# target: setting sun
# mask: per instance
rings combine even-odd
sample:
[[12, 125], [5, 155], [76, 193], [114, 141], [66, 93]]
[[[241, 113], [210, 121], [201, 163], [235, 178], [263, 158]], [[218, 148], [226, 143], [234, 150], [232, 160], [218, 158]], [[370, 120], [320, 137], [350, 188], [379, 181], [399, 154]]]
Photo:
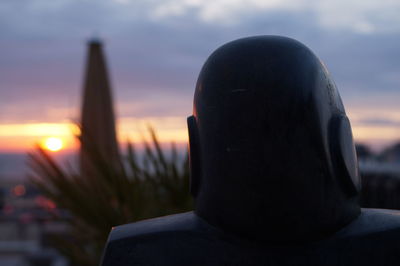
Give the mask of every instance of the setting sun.
[[60, 138], [54, 137], [50, 137], [45, 140], [43, 144], [43, 148], [44, 148], [51, 151], [58, 151], [62, 149], [63, 147], [63, 142]]

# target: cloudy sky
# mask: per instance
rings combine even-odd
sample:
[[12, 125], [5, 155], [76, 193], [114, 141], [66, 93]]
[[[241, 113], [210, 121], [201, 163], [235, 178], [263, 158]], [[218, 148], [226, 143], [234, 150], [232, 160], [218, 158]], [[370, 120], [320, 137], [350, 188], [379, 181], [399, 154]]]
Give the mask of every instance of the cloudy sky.
[[352, 122], [355, 138], [379, 148], [398, 140], [400, 135], [400, 1], [382, 0], [339, 0], [333, 1], [313, 0], [142, 0], [0, 0], [0, 150], [28, 149], [33, 142], [50, 135], [61, 136], [72, 146], [70, 122], [78, 118], [87, 40], [94, 37], [101, 38], [104, 42], [116, 103], [120, 139], [136, 138], [144, 124], [149, 123], [155, 126], [163, 140], [186, 141], [185, 119], [191, 112], [194, 87], [200, 68], [211, 52], [224, 43], [242, 37], [257, 35], [283, 35], [297, 39], [312, 49], [326, 64], [336, 82]]

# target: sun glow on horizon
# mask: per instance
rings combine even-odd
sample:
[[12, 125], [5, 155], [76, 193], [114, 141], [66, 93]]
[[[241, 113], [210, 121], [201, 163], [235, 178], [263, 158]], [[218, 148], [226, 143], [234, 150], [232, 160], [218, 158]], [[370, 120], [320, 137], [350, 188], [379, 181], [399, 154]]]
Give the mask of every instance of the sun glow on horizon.
[[[75, 137], [81, 134], [78, 126], [71, 122], [62, 121], [59, 123], [52, 123], [40, 122], [13, 124], [0, 124], [0, 153], [5, 153], [24, 152], [28, 150], [36, 148], [38, 145], [45, 150], [57, 152], [76, 152], [79, 148], [79, 140]], [[117, 120], [117, 136], [121, 149], [124, 150], [127, 142], [135, 143], [135, 145], [142, 146], [144, 141], [151, 141], [151, 137], [148, 133], [149, 126], [153, 127], [157, 135], [159, 142], [167, 147], [173, 142], [182, 147], [186, 147], [188, 140], [188, 134], [186, 126], [186, 119], [182, 116], [168, 116], [164, 117], [149, 116], [145, 117], [122, 117]], [[380, 150], [396, 142], [400, 141], [400, 110], [394, 109], [381, 109], [349, 108], [348, 113], [352, 126], [355, 141], [376, 147], [376, 150]]]
[[61, 138], [55, 137], [50, 137], [46, 139], [45, 139], [43, 143], [42, 142], [42, 147], [47, 150], [55, 152], [61, 150], [64, 146], [64, 144]]

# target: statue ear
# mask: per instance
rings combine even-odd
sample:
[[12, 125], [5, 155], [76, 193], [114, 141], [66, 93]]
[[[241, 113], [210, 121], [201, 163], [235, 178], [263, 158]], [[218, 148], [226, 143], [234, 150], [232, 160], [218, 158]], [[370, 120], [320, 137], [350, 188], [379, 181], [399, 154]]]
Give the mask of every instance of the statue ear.
[[196, 119], [193, 115], [187, 118], [189, 138], [189, 153], [190, 175], [190, 191], [193, 197], [196, 198], [200, 186], [201, 176], [200, 152], [200, 147], [199, 134]]
[[333, 162], [334, 173], [339, 181], [343, 186], [346, 193], [349, 197], [357, 195], [361, 188], [361, 180], [359, 175], [357, 158], [352, 133], [351, 126], [348, 118], [344, 115], [336, 115], [331, 120], [329, 125], [330, 137], [330, 143], [331, 155]]

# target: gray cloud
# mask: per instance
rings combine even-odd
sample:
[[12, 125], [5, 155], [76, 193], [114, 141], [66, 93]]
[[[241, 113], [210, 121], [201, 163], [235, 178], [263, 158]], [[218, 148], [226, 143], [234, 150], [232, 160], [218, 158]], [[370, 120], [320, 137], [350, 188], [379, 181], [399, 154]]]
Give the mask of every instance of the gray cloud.
[[354, 124], [360, 125], [367, 126], [391, 126], [400, 127], [400, 121], [392, 119], [376, 118], [368, 118], [366, 119], [362, 119], [358, 121]]
[[[224, 23], [213, 20], [206, 21], [199, 16], [202, 7], [192, 7], [177, 15], [170, 14], [155, 18], [152, 12], [161, 3], [156, 1], [153, 7], [149, 1], [136, 1], [132, 3], [120, 4], [110, 1], [34, 1], [29, 0], [17, 1], [7, 0], [0, 3], [0, 49], [1, 53], [0, 68], [0, 112], [4, 116], [14, 108], [34, 110], [36, 105], [39, 118], [46, 119], [46, 107], [70, 108], [74, 106], [79, 107], [79, 97], [83, 74], [85, 53], [84, 41], [95, 33], [104, 38], [106, 51], [117, 101], [124, 106], [138, 106], [121, 110], [121, 116], [170, 115], [186, 115], [190, 110], [194, 86], [202, 64], [213, 50], [224, 43], [237, 38], [253, 35], [272, 34], [293, 37], [306, 44], [325, 62], [333, 76], [347, 105], [396, 105], [400, 92], [400, 59], [400, 35], [385, 19], [373, 17], [368, 21], [374, 28], [387, 26], [391, 30], [356, 31], [353, 26], [343, 27], [342, 22], [336, 26], [320, 19], [323, 8], [311, 9], [307, 0], [304, 8], [289, 8], [285, 5], [274, 8], [245, 11], [233, 14], [230, 23]], [[19, 121], [27, 120], [22, 111], [12, 117]], [[36, 116], [30, 112], [29, 116]]]

